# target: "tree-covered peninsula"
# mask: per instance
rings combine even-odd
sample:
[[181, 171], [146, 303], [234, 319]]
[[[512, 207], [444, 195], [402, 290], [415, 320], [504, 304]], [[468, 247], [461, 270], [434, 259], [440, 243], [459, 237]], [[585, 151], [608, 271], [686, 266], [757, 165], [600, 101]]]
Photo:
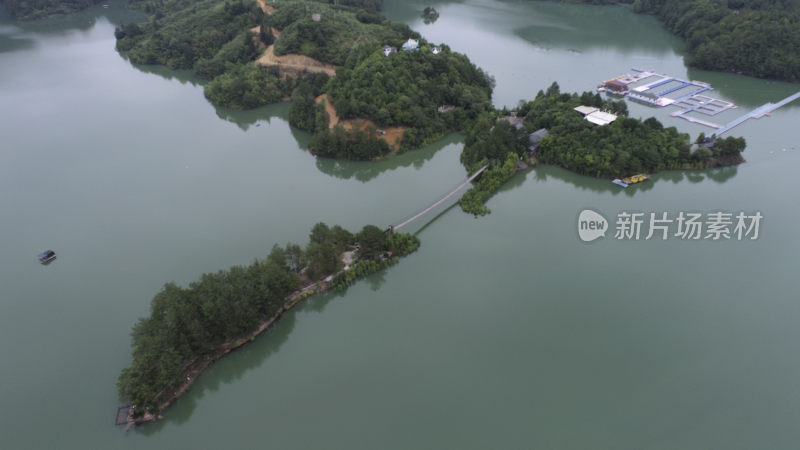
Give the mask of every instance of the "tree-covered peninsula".
[[[558, 85], [554, 83], [545, 91], [540, 91], [534, 100], [520, 102], [514, 116], [502, 111], [483, 117], [478, 124], [467, 136], [461, 161], [470, 173], [487, 163], [491, 164], [461, 200], [463, 210], [476, 214], [487, 213], [484, 202], [498, 187], [515, 173], [518, 159], [533, 155], [541, 163], [556, 165], [584, 175], [609, 178], [630, 176], [641, 172], [650, 173], [672, 169], [699, 169], [738, 164], [744, 161], [740, 154], [746, 146], [744, 138], [700, 138], [701, 144], [693, 146], [688, 134], [680, 133], [673, 127], [664, 127], [655, 117], [644, 120], [627, 117], [627, 108], [624, 101], [604, 100], [600, 95], [587, 92], [580, 94], [561, 93]], [[620, 115], [616, 120], [605, 126], [596, 125], [586, 120], [575, 108], [582, 105], [594, 107]]]
[[[346, 57], [364, 45], [376, 47], [385, 42], [397, 42], [415, 35], [407, 26], [386, 21], [377, 12], [381, 1], [341, 0], [337, 6], [323, 2], [306, 2], [298, 0], [284, 0], [275, 2], [234, 0], [202, 0], [191, 2], [180, 0], [131, 0], [130, 6], [149, 13], [148, 22], [123, 25], [116, 30], [117, 48], [136, 64], [161, 64], [174, 69], [192, 69], [199, 78], [210, 80], [205, 86], [205, 94], [213, 104], [240, 109], [247, 109], [278, 101], [289, 96], [296, 86], [296, 80], [303, 78], [314, 69], [307, 61], [332, 68], [345, 62]], [[283, 57], [301, 56], [312, 58], [297, 62]], [[271, 58], [263, 58], [267, 52]]]
[[275, 246], [265, 260], [257, 260], [247, 267], [237, 266], [214, 273], [205, 274], [185, 288], [168, 282], [151, 302], [150, 315], [139, 320], [132, 330], [133, 362], [121, 372], [117, 383], [120, 397], [133, 405], [130, 421], [137, 423], [153, 420], [183, 393], [209, 364], [250, 341], [275, 321], [284, 312], [306, 297], [330, 289], [344, 289], [355, 280], [395, 263], [402, 257], [418, 249], [419, 241], [416, 237], [401, 233], [389, 233], [370, 224], [355, 234], [340, 227], [318, 223], [311, 231], [308, 244], [303, 248], [296, 244], [288, 244], [284, 247]]
[[796, 82], [800, 80], [800, 0], [562, 0], [569, 3], [612, 4], [621, 3], [632, 4], [635, 12], [657, 15], [670, 31], [686, 40], [687, 64], [701, 69], [739, 73], [764, 78], [777, 79]]
[[451, 131], [468, 129], [480, 113], [491, 110], [492, 79], [463, 55], [452, 51], [445, 45], [438, 46], [428, 43], [406, 25], [391, 22], [379, 14], [380, 1], [348, 0], [310, 3], [297, 0], [262, 2], [203, 0], [192, 2], [177, 0], [133, 0], [132, 5], [151, 14], [148, 23], [124, 25], [116, 30], [117, 48], [137, 64], [162, 64], [175, 69], [191, 69], [200, 77], [209, 80], [204, 87], [206, 97], [216, 105], [245, 109], [288, 99], [292, 101], [291, 124], [315, 134], [309, 146], [316, 154], [340, 158], [367, 160], [382, 156], [392, 151], [414, 148], [434, 140]]
[[69, 14], [89, 7], [102, 1], [103, 0], [0, 0], [0, 4], [4, 6], [14, 20], [33, 20], [55, 15]]

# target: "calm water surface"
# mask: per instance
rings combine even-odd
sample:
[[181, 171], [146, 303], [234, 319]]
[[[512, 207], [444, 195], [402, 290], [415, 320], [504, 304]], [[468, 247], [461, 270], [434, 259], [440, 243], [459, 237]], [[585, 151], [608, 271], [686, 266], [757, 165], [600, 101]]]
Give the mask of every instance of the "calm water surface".
[[[308, 448], [795, 449], [800, 438], [800, 379], [797, 224], [800, 102], [783, 108], [770, 117], [748, 122], [731, 133], [748, 138], [747, 164], [720, 171], [663, 173], [642, 187], [622, 192], [609, 183], [546, 166], [518, 175], [488, 202], [493, 214], [476, 220], [453, 207], [420, 232], [423, 247], [400, 264], [351, 287], [345, 294], [316, 296], [278, 323], [266, 336], [212, 367], [160, 422], [126, 434], [113, 424], [117, 373], [130, 362], [128, 331], [166, 280], [187, 284], [201, 274], [263, 257], [274, 243], [305, 242], [308, 230], [319, 220], [356, 229], [367, 223], [394, 224], [459, 183], [465, 174], [457, 159], [462, 147], [459, 135], [382, 163], [353, 163], [316, 159], [303, 149], [310, 136], [289, 127], [285, 103], [242, 113], [213, 108], [203, 97], [201, 86], [187, 73], [133, 66], [114, 51], [113, 26], [140, 18], [114, 3], [73, 16], [20, 26], [0, 17], [0, 405], [0, 447], [11, 449], [80, 448]], [[513, 105], [557, 80], [565, 91], [590, 90], [600, 81], [639, 67], [713, 83], [713, 95], [738, 103], [740, 113], [800, 90], [797, 85], [685, 69], [681, 42], [662, 29], [654, 18], [635, 15], [625, 8], [482, 0], [435, 3], [441, 19], [425, 26], [418, 15], [429, 2], [386, 0], [385, 14], [463, 52], [497, 79], [495, 105]], [[615, 241], [579, 242], [575, 230], [576, 214], [587, 206], [612, 217], [619, 211], [762, 211], [761, 238], [752, 242]], [[705, 130], [650, 108], [631, 104], [632, 115], [658, 118], [693, 135]], [[58, 251], [59, 259], [45, 268], [34, 257], [48, 247]]]

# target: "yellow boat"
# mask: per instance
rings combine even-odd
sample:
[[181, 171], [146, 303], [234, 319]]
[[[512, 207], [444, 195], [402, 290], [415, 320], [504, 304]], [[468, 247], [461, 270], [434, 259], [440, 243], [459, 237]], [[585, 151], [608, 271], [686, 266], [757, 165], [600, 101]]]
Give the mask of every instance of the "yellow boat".
[[637, 174], [630, 177], [623, 178], [622, 180], [624, 183], [629, 185], [645, 181], [649, 179], [649, 176], [645, 174]]

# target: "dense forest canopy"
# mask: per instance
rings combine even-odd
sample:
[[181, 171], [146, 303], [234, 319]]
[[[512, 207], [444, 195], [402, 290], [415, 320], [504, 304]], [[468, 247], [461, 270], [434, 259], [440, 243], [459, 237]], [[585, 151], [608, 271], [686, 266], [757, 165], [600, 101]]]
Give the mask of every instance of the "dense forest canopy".
[[[335, 106], [340, 118], [370, 118], [380, 126], [407, 126], [402, 145], [405, 148], [413, 148], [439, 137], [449, 131], [466, 129], [481, 113], [492, 110], [491, 97], [494, 80], [472, 63], [463, 55], [452, 51], [445, 45], [437, 47], [438, 54], [433, 51], [434, 47], [421, 39], [418, 51], [400, 51], [386, 56], [380, 49], [359, 60], [352, 58], [347, 66], [340, 69], [327, 86], [328, 96]], [[448, 112], [439, 112], [439, 108], [447, 106]], [[387, 42], [398, 47], [402, 42]]]
[[0, 2], [8, 11], [11, 17], [16, 20], [34, 20], [52, 15], [63, 14], [68, 14], [88, 7], [101, 2], [103, 0], [0, 0]]
[[[139, 320], [132, 330], [133, 362], [119, 376], [118, 387], [121, 398], [130, 400], [136, 407], [135, 413], [158, 412], [184, 381], [187, 372], [193, 363], [216, 352], [236, 339], [248, 336], [266, 319], [273, 317], [284, 308], [289, 294], [299, 289], [302, 285], [338, 272], [332, 286], [344, 288], [356, 278], [396, 262], [398, 257], [414, 251], [419, 245], [418, 238], [405, 234], [388, 234], [376, 226], [367, 225], [356, 235], [340, 227], [318, 223], [312, 229], [305, 250], [296, 244], [288, 244], [284, 247], [274, 246], [265, 260], [257, 260], [247, 267], [237, 266], [214, 273], [205, 274], [185, 288], [168, 282], [151, 302], [150, 315]], [[349, 250], [355, 252], [355, 260], [349, 270], [343, 271], [342, 253]]]
[[[261, 24], [264, 14], [255, 2], [206, 0], [190, 2], [178, 0], [165, 0], [151, 13], [150, 20], [143, 24], [131, 24], [117, 30], [117, 48], [121, 51], [125, 51], [132, 62], [140, 64], [162, 64], [174, 69], [196, 69], [198, 65], [209, 64], [216, 59], [234, 65], [252, 61], [257, 54], [252, 39], [246, 39], [247, 30]], [[150, 1], [133, 4], [146, 9], [156, 8]]]
[[[328, 95], [336, 106], [340, 118], [370, 117], [380, 125], [391, 126], [402, 125], [421, 129], [445, 126], [445, 115], [436, 112], [439, 107], [445, 105], [455, 106], [455, 115], [462, 115], [466, 118], [474, 119], [478, 113], [492, 109], [490, 99], [494, 81], [465, 56], [452, 51], [445, 45], [439, 47], [441, 51], [437, 55], [432, 51], [434, 46], [421, 41], [419, 50], [414, 52], [402, 51], [385, 56], [380, 50], [353, 64], [340, 70], [336, 77], [331, 80], [328, 89]], [[399, 47], [399, 42], [386, 42]]]
[[292, 53], [307, 55], [320, 61], [337, 65], [343, 65], [351, 54], [363, 46], [374, 49], [387, 42], [397, 41], [420, 36], [404, 24], [390, 22], [375, 12], [369, 13], [362, 9], [341, 6], [335, 7], [317, 3], [311, 7], [313, 12], [320, 15], [320, 21], [315, 21], [309, 13], [309, 4], [305, 2], [275, 2], [277, 9], [274, 14], [265, 17], [265, 23], [282, 31], [276, 42], [274, 50], [277, 55]]

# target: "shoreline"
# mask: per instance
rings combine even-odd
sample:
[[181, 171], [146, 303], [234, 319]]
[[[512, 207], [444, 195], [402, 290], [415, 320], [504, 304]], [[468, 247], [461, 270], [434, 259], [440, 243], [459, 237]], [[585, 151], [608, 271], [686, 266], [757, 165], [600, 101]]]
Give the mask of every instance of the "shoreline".
[[134, 407], [130, 408], [125, 424], [129, 426], [142, 424], [157, 421], [163, 417], [159, 414], [178, 400], [182, 395], [186, 393], [199, 376], [213, 363], [219, 360], [226, 355], [250, 342], [265, 331], [280, 318], [283, 314], [291, 309], [301, 301], [315, 294], [326, 292], [331, 285], [327, 280], [334, 278], [346, 271], [344, 270], [310, 284], [290, 294], [279, 311], [274, 315], [263, 320], [253, 332], [243, 337], [224, 343], [221, 348], [209, 354], [202, 356], [187, 364], [187, 370], [184, 375], [186, 380], [176, 388], [170, 398], [161, 404], [157, 412], [146, 411], [141, 417], [134, 417]]
[[286, 313], [303, 300], [313, 295], [335, 290], [341, 291], [357, 280], [389, 267], [398, 262], [400, 258], [414, 252], [419, 246], [419, 240], [411, 249], [390, 251], [385, 254], [378, 260], [353, 260], [351, 251], [341, 255], [344, 268], [332, 274], [323, 276], [317, 281], [312, 282], [286, 296], [283, 304], [275, 314], [262, 320], [257, 328], [244, 336], [225, 342], [216, 350], [200, 356], [185, 364], [184, 381], [175, 387], [167, 399], [159, 405], [157, 411], [145, 411], [140, 417], [135, 417], [133, 404], [129, 409], [125, 422], [118, 423], [128, 427], [156, 421], [162, 418], [161, 413], [177, 401], [180, 397], [186, 393], [205, 369], [228, 354], [247, 344], [268, 329]]

